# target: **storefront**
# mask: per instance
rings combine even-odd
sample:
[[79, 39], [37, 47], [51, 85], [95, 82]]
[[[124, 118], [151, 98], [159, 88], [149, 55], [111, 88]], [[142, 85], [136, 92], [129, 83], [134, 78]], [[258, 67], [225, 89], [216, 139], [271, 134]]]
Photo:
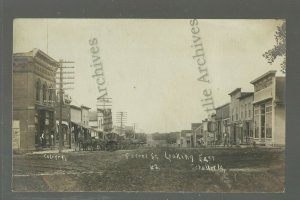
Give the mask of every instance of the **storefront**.
[[229, 115], [230, 103], [226, 103], [228, 104], [225, 104], [216, 108], [216, 116], [215, 121], [216, 119], [216, 126], [217, 131], [216, 136], [216, 144], [220, 144], [224, 143], [225, 138], [225, 134], [226, 134], [226, 138], [229, 133]]
[[254, 114], [254, 132], [253, 139], [257, 144], [268, 145], [285, 145], [285, 98], [284, 94], [285, 88], [285, 77], [275, 77], [276, 71], [270, 71], [251, 82], [254, 86], [254, 100], [253, 104]]
[[[67, 121], [62, 121], [61, 127], [62, 135], [62, 141], [63, 139], [62, 145], [66, 148], [71, 148], [72, 144], [71, 131], [69, 124]], [[57, 129], [56, 133], [57, 133], [55, 137], [56, 141], [56, 145], [59, 146], [59, 133], [60, 127], [59, 120], [56, 120]]]
[[50, 147], [55, 145], [55, 132], [56, 134], [54, 119], [54, 108], [45, 107], [40, 105], [36, 105], [35, 125], [36, 134], [35, 135], [35, 144], [36, 148], [44, 147]]
[[272, 117], [273, 119], [272, 112], [272, 100], [266, 100], [268, 101], [256, 103], [256, 105], [254, 105], [254, 132], [255, 130], [254, 139], [255, 141], [260, 144], [272, 144], [273, 140], [273, 138], [272, 133], [273, 135], [272, 126]]
[[252, 142], [254, 141], [250, 138], [253, 138], [253, 105], [252, 107], [254, 93], [252, 92], [243, 92], [245, 93], [241, 93], [241, 95], [239, 98], [239, 103], [240, 107], [239, 111], [241, 123], [240, 125], [241, 127], [241, 144], [246, 144], [246, 145], [254, 143]]

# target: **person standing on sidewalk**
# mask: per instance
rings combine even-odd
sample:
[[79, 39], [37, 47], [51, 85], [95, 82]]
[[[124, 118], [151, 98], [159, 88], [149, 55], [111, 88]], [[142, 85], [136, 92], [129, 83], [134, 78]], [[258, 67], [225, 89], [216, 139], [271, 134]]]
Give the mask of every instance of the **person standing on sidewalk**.
[[227, 148], [229, 146], [228, 141], [228, 134], [226, 131], [224, 134], [224, 148], [227, 144]]
[[45, 144], [45, 131], [43, 130], [41, 135], [40, 138], [40, 143], [43, 148]]
[[54, 135], [52, 130], [50, 137], [50, 145], [53, 146], [54, 144]]

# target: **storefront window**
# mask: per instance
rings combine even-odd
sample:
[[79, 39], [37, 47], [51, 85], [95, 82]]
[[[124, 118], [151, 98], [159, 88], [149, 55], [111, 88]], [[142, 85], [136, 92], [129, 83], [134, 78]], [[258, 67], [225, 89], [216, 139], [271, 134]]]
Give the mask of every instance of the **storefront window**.
[[248, 107], [248, 117], [251, 117], [251, 106], [249, 102]]
[[48, 112], [46, 110], [45, 117], [45, 125], [49, 125], [49, 119], [50, 117]]
[[36, 84], [36, 101], [39, 101], [40, 100], [40, 96], [41, 84], [39, 80], [38, 80]]
[[266, 106], [266, 137], [268, 138], [272, 138], [272, 107], [270, 104], [267, 108]]
[[259, 138], [259, 116], [255, 116], [254, 119], [254, 125], [255, 127], [254, 126], [255, 130], [255, 138]]
[[254, 111], [255, 109], [254, 114], [255, 112], [254, 119], [254, 130], [255, 138], [259, 138], [259, 122], [260, 124], [259, 120], [259, 116], [260, 118], [259, 113], [259, 107], [257, 106], [255, 106]]
[[241, 111], [240, 116], [241, 114], [241, 119], [243, 119], [243, 108], [244, 108], [242, 104], [240, 109]]
[[47, 98], [47, 86], [45, 83], [43, 86], [43, 100], [42, 98], [44, 104], [45, 102], [46, 104]]
[[260, 115], [261, 121], [260, 119], [261, 123], [261, 138], [265, 138], [265, 105], [263, 104], [264, 105], [260, 105], [260, 107], [261, 117]]

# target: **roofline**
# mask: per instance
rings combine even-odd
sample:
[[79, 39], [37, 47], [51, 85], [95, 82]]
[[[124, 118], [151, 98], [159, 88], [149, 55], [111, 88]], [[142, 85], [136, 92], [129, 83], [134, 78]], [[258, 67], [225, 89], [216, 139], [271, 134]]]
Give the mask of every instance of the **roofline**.
[[229, 93], [228, 95], [233, 95], [231, 94], [238, 92], [236, 91], [241, 91], [241, 88], [236, 88], [236, 89]]
[[76, 108], [80, 110], [81, 110], [81, 108], [75, 105], [70, 105], [70, 107]]
[[237, 98], [238, 99], [243, 99], [247, 97], [255, 95], [254, 94], [254, 92], [245, 92], [243, 97], [243, 95]]
[[252, 84], [254, 84], [263, 78], [269, 75], [274, 74], [274, 77], [277, 71], [275, 70], [271, 70], [267, 72], [257, 78], [250, 82]]
[[89, 110], [90, 109], [92, 108], [82, 105], [81, 104], [81, 108], [85, 108]]
[[188, 132], [188, 131], [192, 132], [192, 130], [181, 130], [181, 132], [185, 131], [183, 132]]
[[32, 49], [31, 51], [27, 52], [13, 53], [13, 56], [20, 57], [30, 57], [34, 58], [35, 57], [39, 54], [40, 54], [45, 57], [51, 62], [56, 65], [59, 65], [59, 62], [55, 60], [55, 59], [51, 57], [47, 54], [41, 50], [37, 48]]
[[215, 108], [216, 109], [218, 109], [224, 107], [231, 104], [230, 103], [229, 101], [228, 103], [226, 103], [222, 105]]
[[196, 122], [198, 123], [191, 123], [191, 125], [196, 124], [201, 124], [201, 122]]

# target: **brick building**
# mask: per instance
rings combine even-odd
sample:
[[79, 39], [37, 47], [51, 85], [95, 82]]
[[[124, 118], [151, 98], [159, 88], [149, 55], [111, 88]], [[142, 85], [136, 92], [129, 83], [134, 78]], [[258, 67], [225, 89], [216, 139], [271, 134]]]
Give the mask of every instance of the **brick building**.
[[[55, 133], [55, 101], [56, 97], [55, 92], [55, 79], [56, 71], [59, 66], [58, 62], [40, 50], [38, 49], [33, 49], [32, 51], [24, 53], [17, 53], [13, 54], [13, 120], [16, 120], [20, 122], [20, 151], [31, 151], [36, 149], [37, 147], [49, 145], [51, 141], [51, 135]], [[41, 141], [41, 136], [44, 131], [44, 139]]]

